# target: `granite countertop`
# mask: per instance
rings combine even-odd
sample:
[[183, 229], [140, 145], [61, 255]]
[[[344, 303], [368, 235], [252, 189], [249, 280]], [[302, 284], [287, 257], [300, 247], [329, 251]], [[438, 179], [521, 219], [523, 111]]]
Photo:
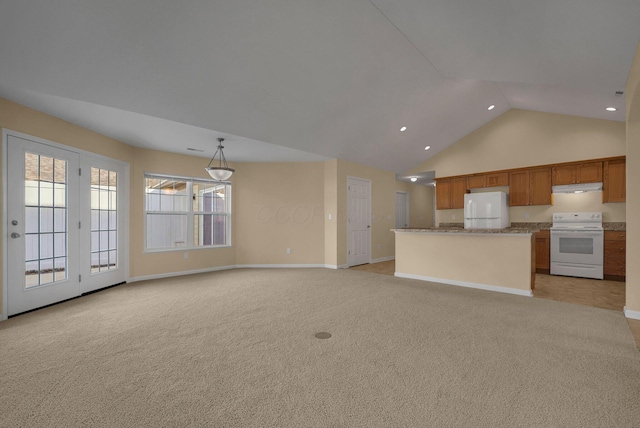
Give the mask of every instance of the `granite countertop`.
[[[438, 227], [422, 228], [409, 228], [391, 229], [391, 231], [398, 232], [413, 232], [436, 233], [457, 233], [504, 234], [514, 234], [535, 233], [542, 230], [550, 230], [552, 226], [552, 222], [512, 222], [510, 227], [502, 229], [464, 229], [464, 224], [456, 222], [447, 223], [443, 222]], [[626, 231], [626, 222], [603, 222], [603, 229], [606, 231]]]
[[603, 227], [605, 231], [626, 231], [626, 222], [603, 222]]
[[408, 232], [431, 233], [464, 233], [487, 234], [531, 234], [536, 232], [540, 229], [534, 228], [511, 227], [500, 229], [465, 229], [462, 227], [454, 226], [456, 227], [442, 227], [420, 228], [410, 228], [390, 229], [394, 232]]

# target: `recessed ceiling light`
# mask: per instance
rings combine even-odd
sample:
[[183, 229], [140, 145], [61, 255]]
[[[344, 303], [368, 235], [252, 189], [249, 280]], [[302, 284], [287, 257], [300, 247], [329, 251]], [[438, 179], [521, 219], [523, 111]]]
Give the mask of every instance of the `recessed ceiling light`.
[[495, 105], [490, 105], [488, 108], [489, 111], [493, 110], [495, 107]]
[[425, 150], [429, 150], [431, 147], [432, 146], [427, 146], [423, 149]]
[[610, 112], [614, 112], [618, 110], [614, 107], [606, 107], [606, 109], [605, 110]]
[[408, 127], [404, 126], [400, 128], [400, 131], [403, 132], [407, 130], [407, 128]]
[[417, 177], [411, 177], [410, 180], [411, 182], [415, 182], [417, 181]]

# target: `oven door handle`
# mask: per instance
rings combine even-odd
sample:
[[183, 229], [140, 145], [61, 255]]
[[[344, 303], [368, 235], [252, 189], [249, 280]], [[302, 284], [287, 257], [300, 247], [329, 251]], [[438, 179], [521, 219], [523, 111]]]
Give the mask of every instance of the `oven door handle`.
[[551, 235], [560, 236], [560, 235], [567, 236], [574, 236], [578, 235], [585, 236], [604, 236], [603, 232], [596, 232], [574, 231], [551, 231]]

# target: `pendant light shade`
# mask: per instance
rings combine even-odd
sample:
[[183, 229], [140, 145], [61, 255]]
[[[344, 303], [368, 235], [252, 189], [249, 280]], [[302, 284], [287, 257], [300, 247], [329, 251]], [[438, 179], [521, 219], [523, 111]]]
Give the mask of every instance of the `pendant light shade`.
[[[224, 147], [222, 146], [223, 138], [218, 138], [218, 146], [216, 151], [208, 165], [205, 169], [208, 173], [214, 180], [221, 181], [225, 181], [229, 179], [235, 170], [228, 167], [226, 159], [223, 152]], [[219, 154], [218, 166], [211, 166], [214, 161]]]

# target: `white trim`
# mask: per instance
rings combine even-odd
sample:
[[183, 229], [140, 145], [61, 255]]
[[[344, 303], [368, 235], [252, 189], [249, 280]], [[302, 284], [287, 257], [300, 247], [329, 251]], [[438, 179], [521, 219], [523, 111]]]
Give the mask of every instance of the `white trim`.
[[395, 260], [395, 256], [390, 256], [388, 257], [384, 257], [371, 260], [370, 263], [371, 264], [388, 261], [393, 260]]
[[324, 264], [246, 264], [242, 265], [236, 265], [235, 267], [239, 269], [244, 268], [324, 268], [327, 266]]
[[225, 270], [231, 270], [236, 268], [235, 264], [228, 266], [223, 266], [206, 268], [186, 271], [181, 271], [151, 275], [147, 275], [135, 277], [130, 278], [128, 282], [129, 283], [154, 279], [159, 279], [173, 277], [189, 275], [194, 274], [211, 272]]
[[625, 305], [623, 312], [626, 318], [640, 320], [640, 311], [635, 311], [627, 309], [627, 308]]
[[330, 269], [345, 269], [349, 267], [349, 266], [345, 264], [341, 265], [339, 265], [325, 264], [324, 267]]
[[433, 282], [465, 287], [485, 290], [529, 297], [533, 297], [533, 292], [531, 291], [521, 290], [505, 287], [476, 283], [437, 278], [397, 272], [395, 272], [394, 276], [404, 278]]
[[[8, 266], [8, 255], [7, 248], [8, 244], [6, 236], [7, 236], [5, 229], [8, 224], [3, 224], [3, 228], [2, 249], [3, 253], [2, 262], [3, 271], [2, 280], [2, 305], [0, 317], [0, 321], [5, 321], [8, 317]], [[8, 217], [7, 206], [7, 182], [8, 178], [7, 163], [7, 153], [8, 149], [7, 145], [9, 132], [6, 128], [2, 128], [2, 184], [2, 219], [6, 221]]]

